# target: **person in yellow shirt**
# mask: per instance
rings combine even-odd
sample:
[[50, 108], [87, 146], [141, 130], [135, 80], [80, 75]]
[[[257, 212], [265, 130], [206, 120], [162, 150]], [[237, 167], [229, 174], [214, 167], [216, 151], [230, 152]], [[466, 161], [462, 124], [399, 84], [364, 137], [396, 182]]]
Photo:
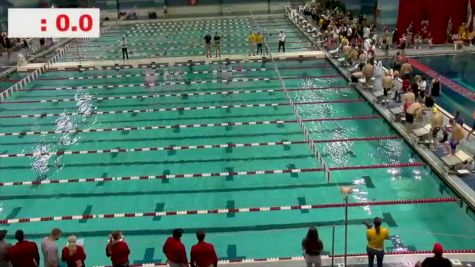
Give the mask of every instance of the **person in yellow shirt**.
[[374, 263], [374, 258], [376, 255], [377, 263], [377, 267], [383, 267], [384, 249], [384, 240], [389, 239], [389, 231], [387, 228], [381, 227], [382, 222], [381, 218], [377, 217], [373, 220], [373, 226], [365, 223], [367, 227], [367, 237], [368, 243], [367, 247], [368, 261], [368, 266], [373, 267]]
[[255, 55], [256, 39], [256, 35], [251, 31], [248, 36], [249, 50], [249, 56], [254, 55]]
[[257, 32], [256, 37], [255, 35], [257, 46], [257, 54], [259, 54], [259, 50], [261, 54], [263, 54], [262, 49], [263, 44], [264, 40], [264, 35], [259, 32]]

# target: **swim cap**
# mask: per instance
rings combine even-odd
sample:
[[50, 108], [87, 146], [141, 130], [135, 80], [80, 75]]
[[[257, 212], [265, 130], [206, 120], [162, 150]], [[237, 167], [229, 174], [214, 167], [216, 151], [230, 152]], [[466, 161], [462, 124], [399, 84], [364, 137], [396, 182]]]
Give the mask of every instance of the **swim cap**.
[[432, 111], [434, 112], [432, 113], [437, 113], [438, 112], [438, 108], [437, 107], [433, 107]]

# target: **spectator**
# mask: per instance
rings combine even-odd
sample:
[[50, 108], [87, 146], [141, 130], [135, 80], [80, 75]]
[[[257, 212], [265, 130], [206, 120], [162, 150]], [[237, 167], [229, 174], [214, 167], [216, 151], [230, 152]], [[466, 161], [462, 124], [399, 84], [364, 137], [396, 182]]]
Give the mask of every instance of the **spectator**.
[[111, 258], [112, 266], [115, 267], [129, 267], [129, 259], [130, 251], [128, 246], [123, 236], [122, 232], [118, 231], [114, 231], [109, 237], [109, 241], [106, 247], [106, 255]]
[[264, 35], [259, 32], [257, 32], [256, 37], [257, 49], [257, 53], [258, 55], [260, 50], [261, 54], [263, 54], [262, 48], [264, 40]]
[[18, 230], [15, 234], [15, 238], [18, 242], [14, 245], [8, 250], [8, 257], [10, 260], [13, 267], [38, 267], [40, 259], [36, 243], [29, 241], [25, 240], [24, 236], [24, 232], [22, 230]]
[[181, 239], [183, 233], [183, 229], [174, 229], [171, 237], [167, 239], [163, 247], [163, 251], [167, 258], [170, 267], [185, 267], [189, 265], [187, 260], [185, 247], [182, 243], [180, 239]]
[[431, 92], [431, 96], [435, 98], [436, 100], [439, 97], [440, 93], [441, 86], [440, 83], [440, 78], [439, 80], [440, 75], [438, 74], [436, 74], [432, 81]]
[[216, 52], [216, 57], [221, 57], [221, 37], [218, 32], [216, 32], [214, 38], [213, 37], [214, 43], [214, 44]]
[[125, 36], [123, 36], [121, 41], [121, 45], [122, 51], [123, 60], [128, 59], [129, 59], [128, 52], [128, 44], [127, 40]]
[[422, 263], [418, 262], [415, 267], [452, 267], [452, 262], [448, 259], [443, 257], [443, 248], [441, 244], [437, 243], [434, 246], [433, 250], [434, 256], [425, 258], [423, 262]]
[[282, 29], [279, 34], [279, 40], [278, 51], [279, 53], [282, 47], [282, 51], [285, 53], [285, 42], [286, 36]]
[[248, 38], [249, 50], [249, 56], [253, 55], [254, 57], [256, 50], [255, 52], [256, 46], [256, 35], [251, 31], [250, 31], [247, 38]]
[[428, 95], [429, 92], [427, 90], [427, 84], [426, 77], [422, 77], [421, 81], [420, 79], [418, 83], [419, 91], [421, 96], [424, 95]]
[[318, 232], [315, 226], [311, 226], [308, 230], [306, 237], [302, 241], [302, 247], [307, 267], [313, 267], [311, 266], [320, 267], [321, 265], [321, 254], [323, 250], [323, 242], [319, 238]]
[[59, 265], [59, 257], [58, 248], [56, 244], [56, 242], [59, 238], [61, 235], [61, 230], [57, 228], [54, 228], [49, 236], [44, 238], [42, 241], [41, 245], [44, 261], [44, 267], [58, 267]]
[[368, 267], [374, 267], [374, 258], [376, 255], [377, 261], [377, 267], [383, 267], [384, 249], [384, 240], [389, 239], [389, 232], [387, 228], [381, 227], [382, 221], [378, 216], [373, 221], [374, 226], [367, 224], [367, 237], [368, 243], [367, 247], [368, 261]]
[[213, 245], [204, 241], [205, 237], [205, 232], [201, 230], [196, 233], [197, 240], [198, 238], [198, 243], [192, 247], [191, 252], [191, 259], [190, 263], [191, 267], [217, 267], [218, 258], [217, 257], [216, 252]]
[[11, 245], [12, 244], [6, 243], [5, 239], [7, 232], [6, 230], [0, 230], [0, 267], [11, 267], [11, 266], [10, 262], [7, 257], [8, 251], [10, 249]]
[[84, 267], [85, 263], [86, 255], [82, 246], [77, 244], [77, 237], [73, 235], [68, 238], [68, 242], [67, 246], [63, 248], [62, 252], [62, 256], [61, 258], [63, 262], [66, 262], [67, 266], [68, 267]]
[[205, 42], [205, 47], [206, 55], [207, 59], [208, 57], [211, 58], [211, 40], [212, 38], [210, 34], [206, 34], [204, 38]]

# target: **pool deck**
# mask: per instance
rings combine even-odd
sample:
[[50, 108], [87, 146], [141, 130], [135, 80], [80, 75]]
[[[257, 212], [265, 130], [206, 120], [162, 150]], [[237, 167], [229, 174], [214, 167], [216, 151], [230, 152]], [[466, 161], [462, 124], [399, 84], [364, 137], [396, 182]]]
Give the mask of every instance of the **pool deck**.
[[[427, 257], [433, 256], [428, 253], [426, 254], [412, 254], [390, 255], [385, 255], [384, 260], [384, 266], [399, 267], [414, 267], [418, 261], [422, 261]], [[303, 257], [296, 257], [295, 259], [287, 260], [269, 259], [271, 260], [267, 262], [231, 263], [233, 264], [220, 263], [219, 266], [237, 266], [242, 267], [246, 266], [261, 267], [300, 267], [304, 266]], [[443, 255], [452, 261], [453, 266], [475, 266], [475, 254], [463, 253], [447, 253]], [[356, 267], [363, 266], [367, 267], [367, 256], [351, 256], [347, 257], [347, 266], [352, 266]], [[334, 258], [333, 266], [344, 267], [344, 259], [341, 255]], [[331, 257], [327, 256], [322, 256], [322, 266], [332, 266], [331, 261]]]
[[[219, 58], [214, 57], [208, 58], [204, 56], [178, 57], [164, 57], [158, 58], [136, 59], [124, 61], [125, 60], [90, 61], [76, 62], [60, 62], [54, 63], [49, 70], [66, 70], [77, 69], [79, 65], [84, 68], [89, 67], [130, 66], [135, 67], [139, 67], [142, 65], [152, 65], [155, 63], [156, 65], [165, 64], [172, 65], [180, 63], [188, 63], [189, 61], [196, 62], [209, 63], [217, 61], [225, 62], [228, 61], [240, 61], [259, 60], [263, 58], [263, 56], [258, 56], [236, 55], [223, 55]], [[309, 58], [322, 59], [326, 57], [323, 51], [301, 51], [297, 52], [278, 53], [273, 54], [274, 59], [284, 60], [292, 58]], [[32, 63], [18, 68], [18, 71], [33, 71], [42, 67], [43, 64], [39, 63]]]

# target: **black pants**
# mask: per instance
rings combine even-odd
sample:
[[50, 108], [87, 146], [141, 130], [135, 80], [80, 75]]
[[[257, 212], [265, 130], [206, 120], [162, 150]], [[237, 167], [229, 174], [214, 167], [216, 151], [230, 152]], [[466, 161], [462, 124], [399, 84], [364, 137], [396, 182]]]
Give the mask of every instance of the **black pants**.
[[124, 61], [126, 58], [129, 59], [128, 53], [128, 49], [126, 48], [122, 48], [122, 54]]
[[259, 50], [260, 51], [262, 55], [262, 45], [263, 44], [259, 43], [257, 45], [257, 54], [259, 54]]
[[279, 53], [282, 47], [282, 51], [285, 52], [285, 41], [279, 41], [278, 51]]
[[373, 249], [369, 247], [367, 247], [368, 261], [368, 267], [373, 267], [374, 263], [374, 258], [376, 255], [377, 261], [377, 267], [383, 267], [384, 250], [381, 251]]

